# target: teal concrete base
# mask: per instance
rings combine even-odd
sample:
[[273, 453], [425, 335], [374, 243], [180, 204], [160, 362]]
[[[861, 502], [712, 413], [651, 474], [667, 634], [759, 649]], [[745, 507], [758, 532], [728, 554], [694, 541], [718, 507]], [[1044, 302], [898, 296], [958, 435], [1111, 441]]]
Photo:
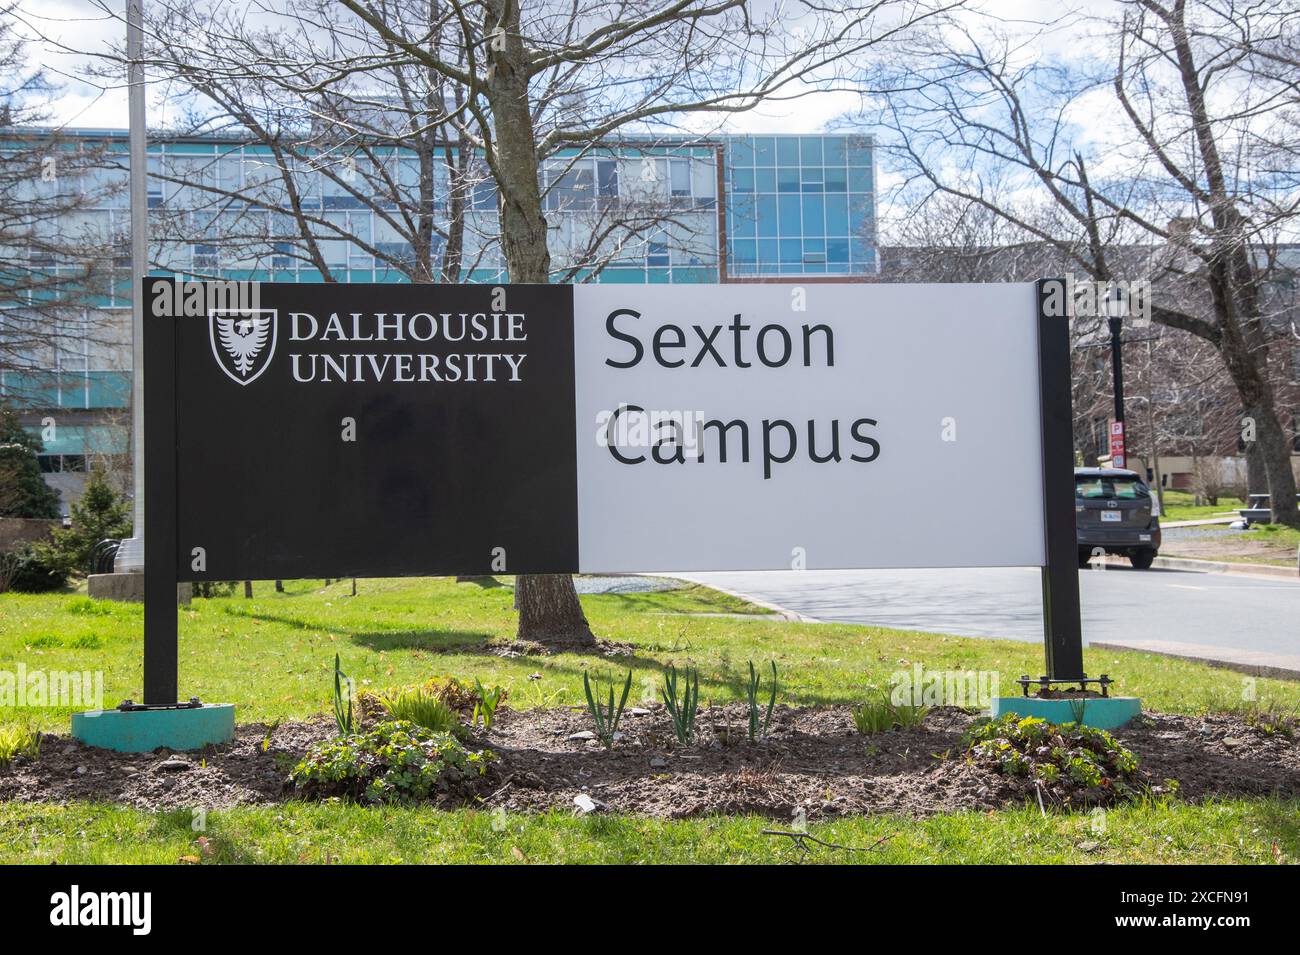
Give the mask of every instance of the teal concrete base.
[[207, 745], [232, 741], [234, 734], [234, 704], [205, 704], [198, 708], [141, 711], [93, 710], [74, 713], [72, 717], [72, 736], [88, 745], [123, 752], [147, 752], [162, 748], [181, 751], [199, 749]]
[[1076, 708], [1083, 703], [1083, 724], [1108, 731], [1125, 725], [1141, 713], [1140, 697], [1102, 697], [1077, 700], [1016, 696], [994, 698], [991, 703], [991, 714], [994, 719], [1007, 713], [1040, 718], [1052, 723], [1074, 722], [1076, 718]]

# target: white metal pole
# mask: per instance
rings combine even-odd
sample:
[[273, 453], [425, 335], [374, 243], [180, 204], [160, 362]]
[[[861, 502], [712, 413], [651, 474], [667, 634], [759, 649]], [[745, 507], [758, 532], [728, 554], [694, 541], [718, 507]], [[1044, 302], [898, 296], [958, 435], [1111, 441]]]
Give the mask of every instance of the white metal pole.
[[143, 396], [144, 390], [142, 281], [148, 270], [146, 111], [146, 97], [143, 58], [143, 0], [126, 0], [129, 113], [129, 138], [132, 299], [132, 461], [134, 500], [132, 537], [122, 543], [115, 561], [116, 572], [142, 572], [144, 568], [144, 463]]

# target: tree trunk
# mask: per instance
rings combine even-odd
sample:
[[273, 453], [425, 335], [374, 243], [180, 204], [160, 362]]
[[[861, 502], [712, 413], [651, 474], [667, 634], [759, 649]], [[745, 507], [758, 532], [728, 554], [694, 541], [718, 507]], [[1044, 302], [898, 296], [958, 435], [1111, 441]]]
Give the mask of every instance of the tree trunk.
[[1221, 337], [1220, 351], [1242, 402], [1253, 420], [1255, 442], [1267, 481], [1274, 521], [1300, 528], [1300, 515], [1297, 511], [1295, 477], [1291, 469], [1289, 441], [1277, 414], [1273, 387], [1267, 378], [1267, 373], [1246, 341], [1229, 302], [1223, 302], [1230, 294], [1225, 283], [1215, 282], [1213, 276], [1210, 285], [1218, 314]]
[[1267, 479], [1274, 522], [1300, 527], [1300, 513], [1297, 509], [1295, 477], [1290, 466], [1290, 447], [1276, 410], [1274, 390], [1268, 378], [1268, 350], [1259, 307], [1259, 273], [1251, 248], [1251, 230], [1231, 191], [1206, 103], [1205, 90], [1209, 73], [1197, 63], [1183, 3], [1178, 3], [1165, 10], [1154, 10], [1167, 24], [1173, 44], [1173, 59], [1177, 65], [1204, 173], [1217, 246], [1209, 260], [1208, 279], [1221, 334], [1221, 351], [1245, 408], [1252, 409], [1255, 420], [1255, 434]]
[[[519, 4], [508, 0], [487, 0], [484, 4], [485, 32], [490, 38], [499, 27], [502, 31], [499, 51], [489, 42], [490, 69], [487, 78], [487, 94], [494, 122], [494, 172], [499, 193], [502, 245], [512, 283], [547, 283], [551, 280], [547, 222], [543, 212], [535, 131], [528, 88], [527, 56], [519, 32]], [[516, 602], [519, 613], [518, 638], [557, 648], [593, 647], [596, 640], [585, 617], [570, 575], [521, 575], [516, 578]]]
[[519, 613], [518, 639], [532, 641], [554, 648], [594, 646], [595, 638], [586, 619], [570, 575], [520, 575], [516, 579]]
[[[1245, 456], [1247, 472], [1247, 494], [1265, 492], [1268, 487], [1268, 478], [1263, 459], [1258, 442], [1248, 442], [1245, 447]], [[1252, 411], [1246, 409], [1242, 415], [1242, 419], [1257, 417]]]
[[278, 593], [283, 593], [285, 592], [282, 580], [275, 580], [275, 591]]
[[244, 580], [244, 595], [245, 599], [251, 599], [253, 596], [253, 590], [252, 581], [248, 580]]

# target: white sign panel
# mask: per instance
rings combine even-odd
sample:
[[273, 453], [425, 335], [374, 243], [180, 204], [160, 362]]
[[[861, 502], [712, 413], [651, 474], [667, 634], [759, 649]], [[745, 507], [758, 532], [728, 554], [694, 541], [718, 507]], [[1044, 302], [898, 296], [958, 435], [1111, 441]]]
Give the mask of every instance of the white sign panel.
[[574, 316], [579, 554], [581, 571], [1008, 566], [1042, 566], [1045, 562], [1036, 304], [1034, 285], [729, 284], [704, 286], [581, 285], [575, 288]]

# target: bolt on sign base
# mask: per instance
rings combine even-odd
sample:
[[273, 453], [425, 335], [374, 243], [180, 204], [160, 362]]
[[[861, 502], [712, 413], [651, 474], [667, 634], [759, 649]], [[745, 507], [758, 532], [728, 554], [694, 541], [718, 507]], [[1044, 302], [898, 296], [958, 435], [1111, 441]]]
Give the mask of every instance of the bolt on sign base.
[[1141, 700], [1136, 697], [1091, 697], [1046, 699], [1032, 696], [995, 697], [991, 702], [991, 716], [995, 719], [1009, 713], [1040, 718], [1052, 723], [1078, 722], [1098, 729], [1111, 730], [1123, 727], [1141, 713]]
[[86, 711], [72, 714], [72, 736], [87, 745], [123, 752], [148, 752], [161, 748], [182, 751], [202, 749], [206, 745], [230, 742], [234, 736], [234, 704], [204, 704], [192, 707], [127, 710], [118, 709]]

